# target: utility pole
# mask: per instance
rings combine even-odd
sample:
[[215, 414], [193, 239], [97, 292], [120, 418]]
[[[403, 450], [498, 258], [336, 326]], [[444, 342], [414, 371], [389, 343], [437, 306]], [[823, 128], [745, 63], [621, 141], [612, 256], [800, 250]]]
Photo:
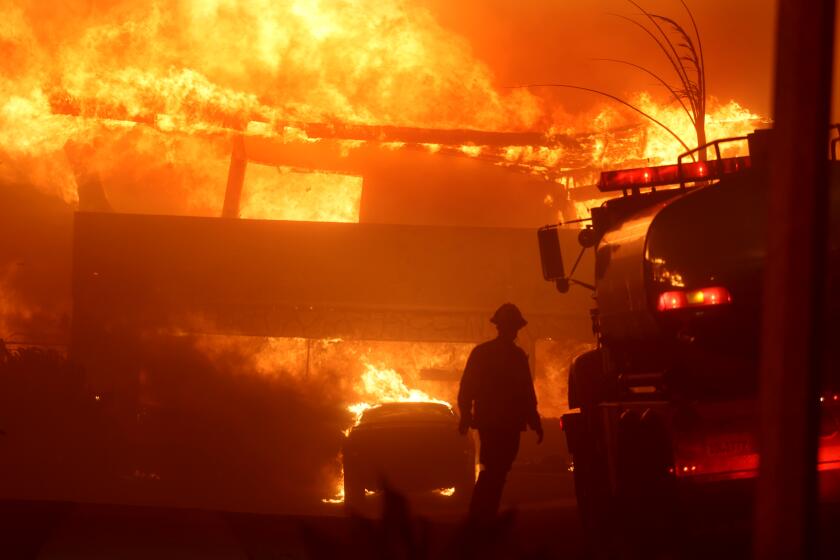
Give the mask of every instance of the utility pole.
[[765, 272], [760, 404], [760, 427], [761, 463], [756, 504], [754, 543], [757, 560], [815, 558], [818, 548], [816, 474], [820, 360], [824, 344], [822, 324], [825, 295], [824, 276], [827, 255], [828, 219], [828, 129], [830, 110], [835, 0], [779, 0], [777, 24], [774, 129], [771, 149], [767, 268]]

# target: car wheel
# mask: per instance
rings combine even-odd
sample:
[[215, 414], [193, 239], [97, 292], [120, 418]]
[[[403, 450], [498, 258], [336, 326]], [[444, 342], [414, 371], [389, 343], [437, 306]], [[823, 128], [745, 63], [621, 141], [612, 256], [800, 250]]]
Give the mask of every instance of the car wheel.
[[475, 482], [474, 468], [471, 468], [468, 473], [464, 473], [455, 484], [455, 488], [454, 499], [460, 504], [468, 503], [471, 498]]
[[365, 488], [363, 483], [358, 477], [353, 475], [352, 471], [344, 473], [344, 495], [345, 505], [348, 509], [357, 511], [363, 507], [365, 496]]

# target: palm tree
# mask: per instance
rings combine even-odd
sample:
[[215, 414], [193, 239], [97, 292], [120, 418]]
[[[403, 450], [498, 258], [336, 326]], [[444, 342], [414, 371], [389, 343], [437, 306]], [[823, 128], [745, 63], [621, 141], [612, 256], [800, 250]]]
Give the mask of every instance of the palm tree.
[[[691, 34], [676, 20], [666, 16], [650, 12], [633, 0], [626, 0], [638, 10], [637, 17], [617, 16], [638, 27], [654, 42], [667, 61], [674, 75], [670, 80], [644, 66], [629, 61], [617, 59], [598, 59], [632, 67], [649, 75], [658, 81], [681, 107], [691, 121], [696, 134], [697, 147], [706, 144], [705, 118], [706, 114], [706, 83], [704, 57], [700, 35], [694, 16], [684, 0], [680, 1], [691, 23]], [[628, 107], [642, 115], [665, 130], [677, 140], [687, 152], [691, 149], [686, 141], [669, 127], [637, 106], [615, 95], [596, 89], [574, 85], [573, 84], [534, 84], [525, 87], [563, 87], [591, 92], [607, 97]], [[701, 150], [700, 159], [706, 160], [705, 150]]]

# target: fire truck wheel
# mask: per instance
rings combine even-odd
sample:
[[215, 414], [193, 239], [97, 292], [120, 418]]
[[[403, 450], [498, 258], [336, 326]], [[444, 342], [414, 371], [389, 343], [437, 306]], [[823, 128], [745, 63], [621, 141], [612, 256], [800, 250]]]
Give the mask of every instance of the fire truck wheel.
[[589, 419], [580, 414], [574, 424], [567, 426], [564, 422], [570, 449], [573, 449], [574, 481], [579, 513], [583, 527], [586, 546], [590, 557], [598, 559], [612, 557], [613, 531], [613, 513], [609, 493], [609, 483], [605, 467], [606, 459], [599, 454], [591, 431], [587, 429]]
[[[623, 548], [636, 550], [641, 557], [648, 556], [653, 557], [667, 553], [671, 546], [669, 539], [673, 537], [677, 529], [675, 522], [676, 517], [673, 507], [673, 490], [668, 470], [672, 455], [666, 429], [657, 414], [648, 409], [640, 414], [635, 410], [627, 410], [621, 415], [618, 425], [616, 453], [617, 457], [617, 469], [619, 524]], [[647, 538], [652, 534], [661, 536], [656, 539]]]
[[570, 408], [590, 408], [607, 399], [611, 396], [610, 383], [604, 373], [602, 353], [600, 349], [594, 349], [579, 355], [574, 359], [569, 370], [568, 385], [568, 402]]

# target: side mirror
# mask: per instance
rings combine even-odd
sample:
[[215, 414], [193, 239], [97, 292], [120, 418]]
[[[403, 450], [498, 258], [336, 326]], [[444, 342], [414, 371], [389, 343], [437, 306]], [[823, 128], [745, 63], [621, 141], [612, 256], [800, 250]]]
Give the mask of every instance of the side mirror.
[[596, 244], [598, 240], [593, 229], [592, 225], [587, 225], [584, 229], [580, 230], [578, 237], [578, 241], [580, 245], [584, 248], [588, 248], [592, 247]]
[[559, 238], [558, 227], [555, 225], [542, 227], [538, 231], [538, 239], [542, 269], [544, 279], [549, 281], [566, 280], [565, 272]]

